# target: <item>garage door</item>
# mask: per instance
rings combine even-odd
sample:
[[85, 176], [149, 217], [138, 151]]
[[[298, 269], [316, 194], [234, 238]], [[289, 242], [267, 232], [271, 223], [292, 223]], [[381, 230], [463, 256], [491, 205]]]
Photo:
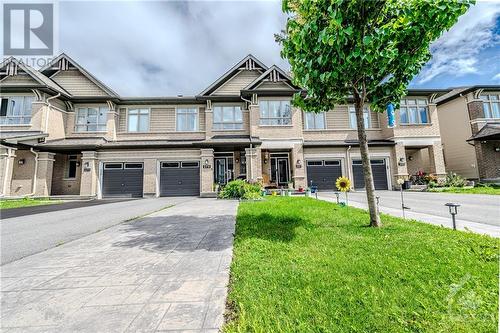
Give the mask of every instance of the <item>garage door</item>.
[[200, 193], [200, 169], [198, 161], [173, 161], [171, 162], [161, 162], [160, 167], [160, 196], [198, 196]]
[[143, 197], [143, 163], [112, 162], [114, 163], [104, 163], [102, 193], [103, 197]]
[[327, 190], [331, 191], [335, 190], [335, 183], [337, 179], [342, 176], [341, 164], [340, 160], [307, 160], [307, 178], [309, 186], [317, 186], [318, 190]]
[[[371, 162], [372, 172], [374, 180], [374, 185], [376, 190], [388, 190], [387, 174], [386, 169], [386, 164], [384, 159], [372, 159]], [[354, 188], [357, 189], [361, 189], [365, 187], [364, 174], [363, 176], [362, 160], [352, 160], [353, 166]]]

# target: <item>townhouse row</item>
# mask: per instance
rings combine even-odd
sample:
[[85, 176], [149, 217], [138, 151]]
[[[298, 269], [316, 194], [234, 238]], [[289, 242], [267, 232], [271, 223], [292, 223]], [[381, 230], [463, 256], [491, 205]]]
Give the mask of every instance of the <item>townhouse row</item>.
[[[198, 95], [187, 97], [143, 98], [121, 97], [64, 53], [44, 68], [36, 70], [12, 58], [3, 62], [0, 68], [1, 107], [0, 114], [0, 189], [3, 196], [45, 196], [68, 195], [97, 198], [119, 196], [131, 197], [195, 195], [214, 196], [217, 186], [237, 178], [260, 182], [268, 188], [317, 186], [321, 190], [334, 190], [335, 180], [342, 175], [352, 179], [353, 189], [362, 189], [364, 185], [353, 106], [348, 103], [325, 113], [305, 113], [291, 105], [291, 97], [301, 89], [293, 84], [288, 74], [276, 66], [269, 67], [251, 55], [244, 58]], [[388, 128], [386, 114], [372, 112], [367, 106], [364, 119], [368, 135], [375, 186], [377, 190], [394, 189], [398, 178], [406, 179], [420, 172], [431, 173], [442, 179], [448, 170], [458, 170], [471, 179], [499, 180], [499, 85], [453, 89], [410, 90], [396, 113], [396, 127]]]

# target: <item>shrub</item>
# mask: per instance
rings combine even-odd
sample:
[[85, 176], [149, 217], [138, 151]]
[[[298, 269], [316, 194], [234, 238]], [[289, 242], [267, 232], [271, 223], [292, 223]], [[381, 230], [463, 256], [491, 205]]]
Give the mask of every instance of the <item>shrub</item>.
[[451, 172], [447, 174], [445, 181], [443, 185], [446, 187], [463, 187], [466, 185], [467, 181], [463, 178], [455, 173]]
[[235, 180], [227, 183], [224, 187], [219, 193], [219, 197], [225, 199], [255, 199], [260, 198], [262, 189], [260, 183], [255, 183], [251, 184], [243, 180]]

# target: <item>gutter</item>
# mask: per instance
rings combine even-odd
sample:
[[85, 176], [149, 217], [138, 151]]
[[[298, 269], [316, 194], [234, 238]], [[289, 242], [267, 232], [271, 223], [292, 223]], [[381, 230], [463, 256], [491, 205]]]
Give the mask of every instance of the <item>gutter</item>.
[[37, 171], [38, 167], [38, 159], [39, 155], [38, 152], [34, 151], [34, 148], [30, 148], [30, 151], [34, 154], [35, 158], [35, 162], [34, 175], [32, 185], [32, 193], [25, 195], [25, 197], [34, 196], [36, 192]]

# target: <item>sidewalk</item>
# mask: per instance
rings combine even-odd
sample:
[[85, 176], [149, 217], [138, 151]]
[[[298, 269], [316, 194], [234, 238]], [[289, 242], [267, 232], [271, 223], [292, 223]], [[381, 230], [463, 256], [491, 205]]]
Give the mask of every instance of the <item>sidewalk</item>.
[[[500, 228], [497, 226], [458, 219], [456, 220], [457, 230], [471, 231], [476, 233], [488, 235], [494, 237], [500, 238]], [[449, 228], [453, 228], [451, 217], [447, 218], [439, 216], [414, 212], [410, 210], [405, 210], [405, 215], [406, 219], [411, 219], [435, 225], [442, 226]], [[402, 210], [380, 205], [379, 208], [380, 212], [386, 214], [403, 218]], [[364, 209], [368, 209], [366, 203], [362, 203], [349, 199], [349, 206]], [[318, 199], [331, 202], [336, 202], [336, 199], [324, 196], [318, 193]]]

